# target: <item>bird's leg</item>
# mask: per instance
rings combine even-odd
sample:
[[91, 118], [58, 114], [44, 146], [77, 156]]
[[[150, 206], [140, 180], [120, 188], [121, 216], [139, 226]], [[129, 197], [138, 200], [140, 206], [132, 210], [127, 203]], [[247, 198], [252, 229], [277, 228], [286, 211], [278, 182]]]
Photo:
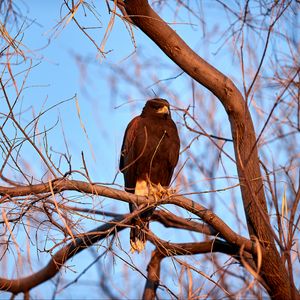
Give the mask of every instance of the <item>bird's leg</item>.
[[169, 197], [176, 192], [175, 191], [175, 190], [161, 186], [161, 184], [159, 183], [156, 188], [157, 190], [157, 194], [158, 194], [160, 199], [164, 198], [168, 198]]
[[159, 183], [156, 185], [152, 183], [150, 186], [149, 192], [149, 196], [153, 196], [156, 204], [158, 201], [159, 200], [169, 198], [176, 193], [176, 190], [171, 188], [165, 187], [164, 187]]
[[156, 186], [151, 182], [149, 178], [148, 177], [147, 183], [148, 181], [148, 197], [153, 196], [155, 201], [156, 203], [158, 199], [157, 198], [157, 193]]

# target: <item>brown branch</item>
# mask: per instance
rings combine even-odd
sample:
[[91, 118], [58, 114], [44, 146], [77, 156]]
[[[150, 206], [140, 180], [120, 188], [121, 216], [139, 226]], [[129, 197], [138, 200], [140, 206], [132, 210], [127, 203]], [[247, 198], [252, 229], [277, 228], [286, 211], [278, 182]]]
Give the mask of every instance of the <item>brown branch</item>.
[[156, 295], [156, 291], [159, 285], [160, 277], [160, 267], [162, 259], [165, 257], [158, 249], [155, 249], [152, 253], [150, 262], [149, 263], [147, 267], [147, 278], [145, 286], [143, 295], [143, 299], [146, 300], [155, 299]]
[[[62, 248], [52, 256], [48, 264], [41, 270], [29, 276], [16, 279], [12, 279], [0, 278], [0, 289], [16, 294], [21, 293], [26, 293], [31, 289], [55, 276], [66, 262], [66, 261], [90, 246], [101, 240], [111, 235], [124, 229], [131, 224], [131, 220], [144, 211], [143, 210], [137, 210], [133, 213], [126, 215], [122, 215], [103, 225], [86, 233], [82, 234], [74, 240]], [[198, 253], [205, 253], [211, 251], [211, 246], [209, 247], [207, 243], [188, 243], [176, 244], [166, 242], [156, 237], [148, 231], [148, 239], [154, 244], [155, 244], [162, 258], [173, 255], [188, 255]], [[231, 254], [239, 253], [239, 247], [218, 240], [214, 240], [215, 248], [220, 252]], [[150, 290], [156, 289], [157, 286], [151, 275], [146, 284]], [[158, 262], [157, 258], [153, 258], [152, 263], [156, 269], [153, 272], [150, 265], [151, 274], [158, 274], [157, 266]], [[245, 251], [248, 255], [252, 257], [251, 254]], [[221, 245], [226, 245], [222, 249]]]
[[133, 218], [142, 213], [144, 209], [148, 209], [149, 205], [167, 203], [172, 203], [187, 209], [203, 217], [212, 226], [205, 226], [193, 221], [189, 221], [166, 212], [162, 211], [157, 212], [153, 219], [166, 223], [166, 226], [173, 226], [177, 227], [209, 234], [217, 233], [214, 228], [226, 229], [220, 232], [224, 238], [236, 235], [229, 243], [216, 239], [209, 242], [195, 243], [182, 243], [178, 244], [166, 242], [158, 238], [149, 231], [147, 236], [149, 240], [155, 245], [160, 254], [156, 254], [152, 258], [148, 268], [148, 277], [145, 290], [145, 298], [148, 299], [149, 292], [152, 295], [157, 290], [160, 267], [160, 262], [162, 258], [175, 255], [187, 255], [212, 252], [222, 252], [234, 256], [239, 254], [239, 248], [246, 244], [244, 254], [247, 259], [251, 260], [254, 265], [251, 253], [255, 253], [252, 242], [232, 232], [227, 232], [227, 225], [214, 214], [191, 200], [184, 197], [174, 196], [162, 200], [148, 199], [144, 197], [138, 197], [133, 194], [111, 188], [63, 178], [63, 179], [54, 180], [48, 184], [40, 184], [28, 186], [8, 187], [0, 187], [0, 194], [11, 197], [22, 196], [26, 196], [47, 193], [51, 190], [55, 193], [59, 193], [65, 190], [74, 190], [82, 192], [104, 196], [107, 196], [127, 202], [144, 202], [145, 208], [138, 210], [131, 214], [118, 216], [113, 220], [93, 230], [81, 235], [53, 255], [48, 265], [39, 271], [27, 277], [16, 279], [12, 279], [0, 278], [0, 285], [1, 289], [17, 294], [21, 292], [25, 293], [34, 287], [48, 280], [57, 274], [67, 260], [96, 242], [113, 234], [117, 231], [120, 231], [130, 225]]
[[[159, 285], [160, 281], [160, 265], [163, 258], [172, 256], [185, 255], [190, 255], [208, 253], [218, 252], [230, 255], [241, 263], [239, 247], [235, 246], [223, 241], [217, 239], [204, 242], [192, 243], [170, 243], [162, 240], [151, 234], [148, 234], [148, 238], [157, 248], [152, 252], [151, 259], [148, 265], [147, 270], [148, 274], [143, 296], [143, 299], [155, 299], [157, 289]], [[251, 253], [247, 252], [243, 252], [243, 259], [246, 260], [249, 265], [255, 269], [256, 268]], [[266, 283], [262, 279], [261, 283], [269, 292], [269, 288]]]
[[59, 193], [66, 190], [79, 192], [107, 197], [136, 205], [146, 204], [149, 209], [151, 205], [154, 207], [164, 204], [173, 204], [182, 208], [183, 208], [199, 217], [206, 223], [213, 227], [215, 231], [220, 233], [225, 240], [234, 245], [241, 247], [245, 247], [246, 250], [255, 254], [256, 251], [253, 242], [237, 234], [220, 218], [211, 211], [200, 204], [193, 201], [183, 196], [173, 195], [169, 197], [158, 200], [153, 197], [147, 197], [139, 196], [109, 187], [99, 185], [76, 180], [69, 180], [65, 178], [52, 180], [48, 184], [44, 183], [33, 185], [13, 187], [0, 187], [0, 195], [13, 197], [18, 196], [24, 196], [48, 193], [52, 191], [55, 193]]
[[[155, 210], [151, 217], [151, 222], [155, 221], [159, 222], [166, 227], [178, 228], [205, 234], [210, 235], [222, 237], [220, 233], [219, 233], [211, 226], [180, 217], [170, 212], [162, 210]], [[66, 209], [78, 212], [93, 214], [110, 217], [123, 217], [126, 215], [101, 210], [82, 208], [72, 206], [64, 205], [59, 205], [65, 209]]]
[[288, 274], [276, 248], [274, 240], [275, 235], [270, 225], [259, 163], [255, 132], [250, 113], [246, 104], [240, 92], [230, 79], [216, 69], [200, 57], [180, 38], [176, 32], [169, 27], [167, 23], [158, 16], [150, 6], [147, 0], [132, 0], [124, 2], [126, 13], [134, 23], [138, 27], [161, 48], [163, 52], [189, 75], [198, 82], [210, 90], [222, 103], [228, 115], [231, 127], [238, 172], [240, 183], [243, 202], [247, 223], [248, 229], [250, 236], [256, 236], [261, 244], [264, 251], [262, 266], [262, 275], [271, 289], [270, 296], [274, 299], [291, 299], [291, 291], [288, 279]]
[[28, 292], [31, 289], [42, 283], [47, 281], [56, 275], [68, 259], [69, 259], [100, 240], [106, 238], [110, 235], [114, 234], [116, 230], [120, 231], [126, 228], [125, 224], [126, 225], [130, 225], [132, 218], [137, 214], [130, 214], [125, 216], [125, 218], [117, 218], [97, 228], [82, 235], [82, 237], [76, 239], [61, 249], [56, 253], [52, 256], [48, 264], [44, 268], [37, 272], [29, 276], [21, 278], [15, 279], [8, 279], [0, 277], [0, 290], [4, 290], [11, 293], [16, 294], [23, 292], [24, 293]]
[[216, 231], [213, 227], [205, 224], [185, 219], [169, 212], [168, 212], [161, 210], [157, 210], [152, 214], [151, 221], [157, 221], [161, 223], [166, 227], [170, 227], [174, 228], [185, 229], [189, 231], [193, 231], [201, 233], [208, 235], [219, 235], [219, 237], [222, 237], [220, 233]]

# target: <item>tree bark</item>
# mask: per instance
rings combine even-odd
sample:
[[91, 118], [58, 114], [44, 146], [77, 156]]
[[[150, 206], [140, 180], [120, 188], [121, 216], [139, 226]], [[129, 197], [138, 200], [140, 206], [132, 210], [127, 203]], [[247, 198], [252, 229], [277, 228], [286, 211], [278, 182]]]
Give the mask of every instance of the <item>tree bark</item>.
[[154, 250], [151, 255], [151, 259], [147, 267], [147, 279], [143, 295], [143, 300], [153, 300], [155, 299], [157, 287], [159, 286], [160, 276], [160, 271], [161, 261], [164, 257], [164, 255], [162, 255], [160, 251], [156, 250]]
[[[224, 222], [215, 214], [210, 210], [186, 197], [174, 195], [158, 200], [153, 197], [148, 197], [138, 196], [121, 190], [77, 180], [69, 180], [65, 178], [60, 178], [46, 183], [24, 186], [6, 187], [0, 186], [0, 195], [4, 196], [3, 198], [8, 197], [27, 196], [41, 194], [47, 194], [52, 195], [51, 193], [56, 194], [65, 191], [77, 191], [111, 198], [137, 205], [141, 204], [145, 204], [145, 209], [163, 204], [172, 204], [183, 208], [199, 217], [206, 223], [210, 225], [217, 233], [221, 237], [231, 244], [241, 247], [255, 255], [256, 253], [256, 247], [254, 247], [254, 243], [244, 237], [237, 234]], [[144, 209], [143, 208], [135, 211], [138, 212]]]
[[[31, 289], [49, 280], [57, 274], [67, 261], [82, 251], [101, 240], [105, 239], [112, 235], [125, 229], [131, 224], [132, 220], [137, 214], [137, 210], [133, 213], [119, 216], [105, 224], [98, 227], [88, 232], [79, 234], [78, 236], [54, 254], [51, 257], [47, 265], [38, 271], [28, 276], [15, 279], [9, 279], [0, 277], [0, 289], [13, 294], [23, 293], [28, 296]], [[148, 240], [152, 242], [156, 247], [155, 255], [153, 255], [148, 266], [148, 274], [143, 299], [155, 299], [156, 290], [159, 284], [160, 274], [160, 262], [165, 257], [179, 255], [190, 255], [202, 253], [220, 252], [230, 255], [240, 262], [240, 254], [237, 247], [226, 242], [215, 239], [206, 242], [194, 243], [172, 243], [162, 240], [155, 236], [149, 231]], [[253, 260], [251, 253], [244, 251], [243, 256], [251, 265]]]
[[264, 253], [261, 270], [261, 275], [264, 279], [270, 288], [270, 296], [274, 299], [291, 299], [291, 292], [287, 272], [278, 252], [274, 240], [275, 235], [272, 230], [268, 215], [267, 208], [259, 162], [254, 126], [246, 103], [241, 94], [232, 81], [196, 54], [153, 10], [149, 5], [147, 0], [129, 0], [123, 2], [123, 12], [125, 9], [128, 18], [140, 29], [160, 47], [162, 51], [196, 81], [211, 91], [222, 103], [227, 113], [230, 122], [238, 173], [240, 182], [242, 198], [250, 237], [254, 236], [258, 238]]
[[108, 235], [114, 234], [115, 230], [121, 231], [126, 228], [124, 225], [128, 225], [131, 223], [132, 217], [130, 218], [116, 218], [109, 223], [102, 225], [95, 229], [85, 234], [81, 238], [77, 238], [62, 248], [56, 253], [52, 256], [50, 260], [46, 266], [37, 272], [30, 275], [26, 277], [15, 279], [8, 279], [0, 277], [0, 290], [2, 290], [13, 293], [15, 295], [22, 292], [25, 294], [29, 292], [29, 290], [39, 285], [40, 284], [49, 280], [56, 275], [65, 263], [66, 261], [103, 238], [107, 238]]

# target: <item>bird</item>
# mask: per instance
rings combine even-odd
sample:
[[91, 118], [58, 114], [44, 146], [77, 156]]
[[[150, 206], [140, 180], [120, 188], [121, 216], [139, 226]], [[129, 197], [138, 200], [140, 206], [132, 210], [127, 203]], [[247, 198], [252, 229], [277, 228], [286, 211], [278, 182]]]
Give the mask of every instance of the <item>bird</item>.
[[[119, 169], [123, 173], [125, 186], [125, 191], [141, 196], [152, 196], [161, 198], [168, 189], [172, 178], [173, 173], [179, 159], [180, 141], [177, 128], [175, 123], [171, 117], [170, 105], [167, 100], [160, 98], [154, 98], [146, 102], [140, 115], [133, 118], [128, 125], [125, 132], [121, 149]], [[144, 249], [146, 242], [146, 238], [145, 229], [149, 229], [149, 222], [155, 208], [150, 208], [144, 212], [138, 217], [133, 219], [132, 226], [130, 233], [130, 244], [132, 254], [136, 251], [139, 253]], [[129, 204], [130, 212], [133, 212], [142, 205]]]

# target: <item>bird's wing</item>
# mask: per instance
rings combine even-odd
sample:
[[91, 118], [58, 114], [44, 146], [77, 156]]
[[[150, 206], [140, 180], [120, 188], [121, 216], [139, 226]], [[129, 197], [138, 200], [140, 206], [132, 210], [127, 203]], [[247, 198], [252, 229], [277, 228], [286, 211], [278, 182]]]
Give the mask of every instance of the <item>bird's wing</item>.
[[171, 136], [172, 142], [170, 145], [169, 152], [169, 162], [172, 168], [176, 168], [175, 167], [177, 164], [179, 156], [180, 145], [180, 141], [177, 128], [175, 123], [172, 119], [171, 121], [171, 124], [169, 125], [169, 129], [168, 131]]
[[139, 116], [138, 116], [131, 120], [131, 121], [128, 125], [125, 132], [122, 146], [121, 151], [119, 169], [120, 167], [120, 171], [124, 173], [126, 170], [126, 166], [127, 168], [131, 161], [132, 161], [134, 153], [133, 152], [133, 147], [137, 132], [137, 131], [141, 117]]

